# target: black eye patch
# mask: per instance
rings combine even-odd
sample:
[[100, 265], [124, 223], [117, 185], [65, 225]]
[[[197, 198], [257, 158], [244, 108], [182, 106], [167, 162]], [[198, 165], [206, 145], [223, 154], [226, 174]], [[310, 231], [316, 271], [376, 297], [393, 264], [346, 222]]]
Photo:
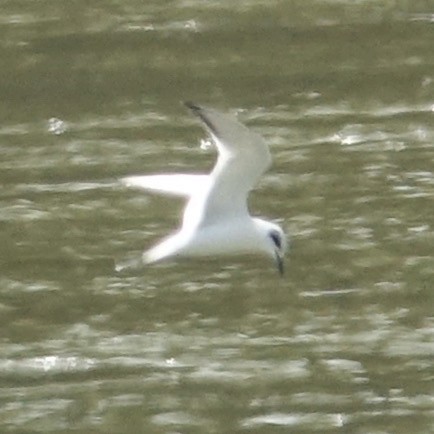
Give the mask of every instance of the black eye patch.
[[269, 234], [270, 238], [271, 238], [278, 249], [282, 249], [281, 240], [280, 234], [276, 231], [271, 231]]

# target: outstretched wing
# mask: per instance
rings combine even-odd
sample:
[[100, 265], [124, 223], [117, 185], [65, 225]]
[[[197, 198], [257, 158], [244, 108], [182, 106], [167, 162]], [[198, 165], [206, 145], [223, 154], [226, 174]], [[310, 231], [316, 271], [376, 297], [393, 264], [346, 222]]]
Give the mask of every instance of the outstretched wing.
[[202, 120], [216, 145], [218, 152], [217, 162], [210, 175], [209, 183], [206, 189], [199, 194], [193, 196], [188, 205], [184, 217], [184, 223], [195, 220], [195, 224], [206, 225], [212, 224], [217, 220], [232, 218], [248, 213], [247, 204], [247, 197], [250, 190], [254, 188], [261, 176], [271, 164], [271, 158], [268, 146], [260, 135], [250, 130], [231, 116], [209, 108], [204, 108], [188, 101], [185, 105]]
[[163, 194], [179, 196], [190, 197], [197, 193], [208, 185], [209, 179], [209, 175], [174, 174], [163, 174], [161, 175], [137, 176], [130, 176], [121, 179], [121, 182], [128, 187], [133, 187]]

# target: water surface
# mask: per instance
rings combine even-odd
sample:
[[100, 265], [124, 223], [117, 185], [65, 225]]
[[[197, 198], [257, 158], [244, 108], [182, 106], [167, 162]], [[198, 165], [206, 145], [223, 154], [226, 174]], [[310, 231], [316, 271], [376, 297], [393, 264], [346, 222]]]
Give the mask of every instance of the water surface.
[[[433, 376], [434, 336], [433, 293], [434, 92], [433, 9], [429, 1], [382, 4], [381, 2], [299, 1], [193, 2], [108, 2], [92, 5], [84, 1], [48, 2], [4, 2], [0, 15], [0, 117], [0, 272], [0, 424], [2, 432], [309, 433], [313, 432], [378, 433], [430, 432], [434, 422]], [[139, 270], [115, 271], [115, 265], [138, 258], [143, 250], [178, 225], [182, 201], [125, 190], [116, 180], [123, 175], [168, 171], [207, 172], [216, 156], [199, 148], [204, 133], [179, 101], [190, 99], [231, 111], [268, 140], [275, 162], [250, 199], [251, 213], [277, 220], [290, 236], [291, 248], [283, 280], [268, 261], [258, 258], [225, 258], [164, 264]]]

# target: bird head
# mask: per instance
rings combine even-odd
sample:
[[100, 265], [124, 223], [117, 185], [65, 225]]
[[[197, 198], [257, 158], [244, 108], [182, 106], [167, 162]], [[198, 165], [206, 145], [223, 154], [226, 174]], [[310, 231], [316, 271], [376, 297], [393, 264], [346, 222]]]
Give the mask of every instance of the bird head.
[[254, 219], [261, 234], [265, 242], [264, 247], [267, 254], [272, 257], [275, 262], [278, 269], [280, 275], [284, 275], [284, 257], [288, 247], [288, 244], [286, 236], [284, 232], [280, 226], [272, 222], [267, 221], [260, 219]]

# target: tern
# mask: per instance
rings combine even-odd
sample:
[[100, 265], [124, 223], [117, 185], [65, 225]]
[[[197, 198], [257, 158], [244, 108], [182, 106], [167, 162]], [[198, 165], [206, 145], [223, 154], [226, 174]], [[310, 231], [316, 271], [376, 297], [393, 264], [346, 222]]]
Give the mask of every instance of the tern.
[[261, 176], [271, 164], [271, 158], [268, 146], [260, 135], [250, 130], [231, 115], [190, 102], [185, 102], [186, 107], [190, 109], [203, 123], [218, 151], [217, 161], [210, 174], [164, 174], [141, 176], [130, 176], [120, 179], [124, 185], [159, 193], [185, 197], [187, 201], [180, 228], [173, 234], [164, 239], [143, 254], [143, 263], [149, 264], [170, 258], [254, 254], [272, 258], [275, 262], [279, 273], [283, 276], [284, 268], [284, 257], [287, 246], [285, 234], [279, 225], [250, 215], [247, 203], [248, 194], [256, 185]]

